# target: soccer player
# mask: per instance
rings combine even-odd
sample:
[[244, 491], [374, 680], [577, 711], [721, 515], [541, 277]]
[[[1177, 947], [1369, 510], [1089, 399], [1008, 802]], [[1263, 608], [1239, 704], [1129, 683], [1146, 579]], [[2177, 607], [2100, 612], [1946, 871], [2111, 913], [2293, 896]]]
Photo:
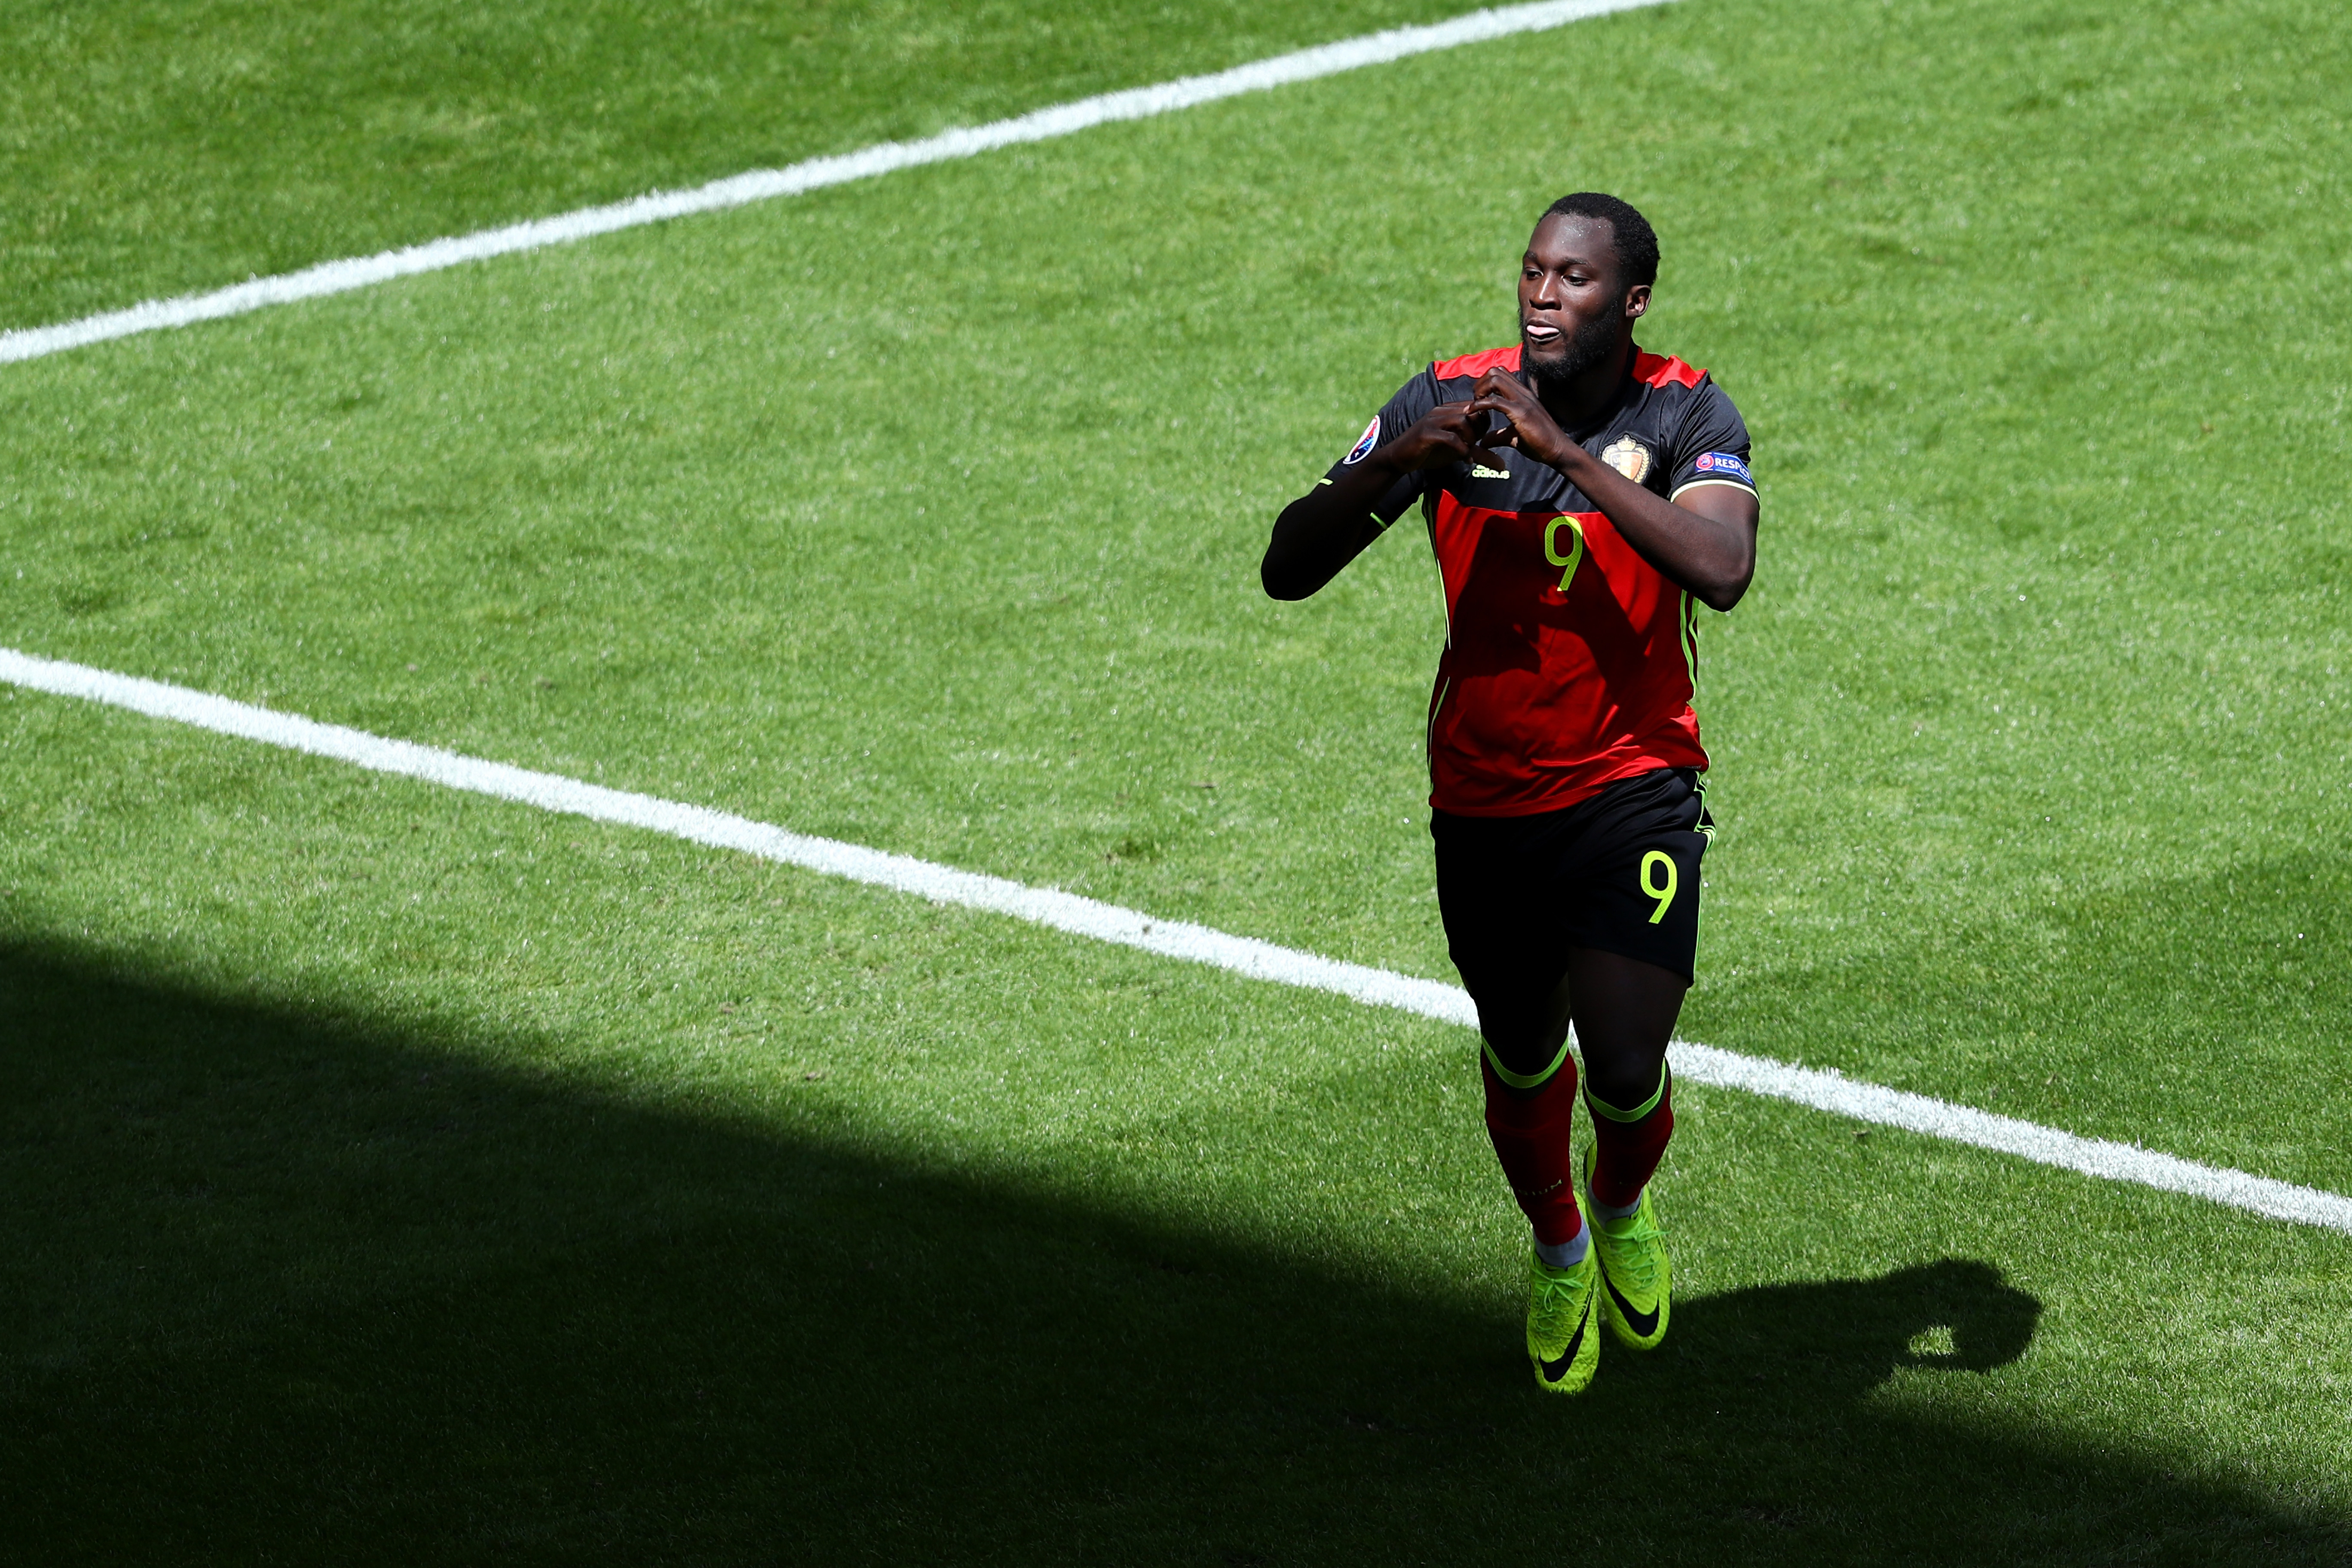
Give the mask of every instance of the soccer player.
[[[1665, 1051], [1694, 971], [1702, 854], [1713, 833], [1693, 698], [1698, 603], [1728, 611], [1752, 579], [1759, 510], [1743, 420], [1705, 371], [1640, 351], [1632, 331], [1650, 303], [1660, 257], [1653, 227], [1622, 199], [1586, 192], [1556, 201], [1537, 224], [1521, 263], [1517, 343], [1432, 364], [1398, 390], [1318, 485], [1276, 520], [1261, 575], [1276, 599], [1311, 596], [1418, 500], [1441, 574], [1448, 625], [1427, 726], [1437, 887], [1451, 955], [1479, 1012], [1486, 1127], [1507, 1179], [1534, 1230], [1526, 1343], [1540, 1387], [1570, 1394], [1587, 1387], [1598, 1364], [1598, 1311], [1626, 1346], [1652, 1349], [1668, 1328], [1671, 1268], [1649, 1186], [1674, 1126]], [[1580, 1206], [1570, 1137], [1579, 1074], [1567, 1045], [1572, 1023], [1594, 1131]]]

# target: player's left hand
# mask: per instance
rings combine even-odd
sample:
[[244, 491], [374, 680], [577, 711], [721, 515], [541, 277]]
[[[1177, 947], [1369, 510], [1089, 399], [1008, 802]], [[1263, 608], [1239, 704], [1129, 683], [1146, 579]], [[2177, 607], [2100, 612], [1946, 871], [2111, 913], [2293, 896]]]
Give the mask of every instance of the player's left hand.
[[1486, 439], [1488, 444], [1512, 446], [1538, 461], [1558, 468], [1574, 445], [1544, 407], [1533, 390], [1515, 374], [1502, 370], [1488, 370], [1474, 386], [1474, 397], [1465, 411], [1473, 416], [1492, 412], [1502, 422]]

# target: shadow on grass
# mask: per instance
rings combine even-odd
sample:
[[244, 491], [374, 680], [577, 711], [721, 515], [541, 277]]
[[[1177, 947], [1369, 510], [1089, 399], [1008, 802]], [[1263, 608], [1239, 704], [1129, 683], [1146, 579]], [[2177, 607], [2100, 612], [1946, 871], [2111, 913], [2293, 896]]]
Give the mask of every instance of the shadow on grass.
[[1903, 1367], [1970, 1377], [2026, 1352], [2040, 1308], [1987, 1264], [1956, 1259], [1872, 1279], [1747, 1289], [1679, 1303], [1675, 1338], [1654, 1358], [1605, 1353], [1602, 1383], [1575, 1404], [1537, 1394], [1515, 1348], [1516, 1325], [1479, 1295], [1402, 1291], [1035, 1189], [919, 1168], [829, 1134], [752, 1129], [484, 1068], [348, 1017], [257, 1009], [21, 945], [0, 952], [0, 1555], [17, 1561], [748, 1561], [1521, 1562], [1559, 1557], [1612, 1534], [1612, 1561], [2120, 1560], [2339, 1555], [2347, 1537], [2246, 1492], [2175, 1481], [2134, 1457], [1911, 1417], [1871, 1392]]

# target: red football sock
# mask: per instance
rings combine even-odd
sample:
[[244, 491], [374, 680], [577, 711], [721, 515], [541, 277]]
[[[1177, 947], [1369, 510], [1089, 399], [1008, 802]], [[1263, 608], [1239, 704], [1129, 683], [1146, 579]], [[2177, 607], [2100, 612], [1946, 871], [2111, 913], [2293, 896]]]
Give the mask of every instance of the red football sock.
[[1514, 1097], [1482, 1051], [1481, 1063], [1486, 1092], [1486, 1119], [1491, 1141], [1517, 1203], [1531, 1221], [1537, 1241], [1549, 1247], [1573, 1241], [1584, 1224], [1574, 1194], [1570, 1131], [1578, 1082], [1574, 1059], [1564, 1057], [1554, 1075], [1535, 1091]]
[[1670, 1078], [1662, 1064], [1658, 1091], [1649, 1105], [1628, 1112], [1604, 1103], [1587, 1093], [1593, 1111], [1594, 1157], [1590, 1177], [1591, 1195], [1595, 1203], [1616, 1210], [1634, 1205], [1657, 1168], [1674, 1129]]

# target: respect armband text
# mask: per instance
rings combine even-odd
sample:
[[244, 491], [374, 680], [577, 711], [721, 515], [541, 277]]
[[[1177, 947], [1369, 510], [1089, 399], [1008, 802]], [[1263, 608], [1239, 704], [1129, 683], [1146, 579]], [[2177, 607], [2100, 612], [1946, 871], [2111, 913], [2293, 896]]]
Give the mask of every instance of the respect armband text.
[[1717, 452], [1700, 454], [1694, 461], [1694, 478], [1729, 479], [1752, 488], [1754, 483], [1752, 474], [1748, 463], [1736, 454]]

